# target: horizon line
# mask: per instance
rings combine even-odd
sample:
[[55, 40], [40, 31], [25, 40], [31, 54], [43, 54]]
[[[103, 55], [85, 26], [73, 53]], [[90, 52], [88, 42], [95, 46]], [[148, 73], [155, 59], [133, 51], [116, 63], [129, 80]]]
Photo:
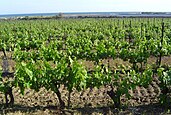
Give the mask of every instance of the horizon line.
[[1, 15], [15, 15], [30, 14], [53, 14], [57, 13], [55, 14], [64, 13], [171, 13], [171, 12], [156, 11], [155, 12], [153, 11], [103, 11], [105, 12], [101, 11], [77, 11], [71, 12], [73, 11], [69, 12], [71, 11], [67, 12], [40, 12], [26, 13], [12, 13], [0, 14]]

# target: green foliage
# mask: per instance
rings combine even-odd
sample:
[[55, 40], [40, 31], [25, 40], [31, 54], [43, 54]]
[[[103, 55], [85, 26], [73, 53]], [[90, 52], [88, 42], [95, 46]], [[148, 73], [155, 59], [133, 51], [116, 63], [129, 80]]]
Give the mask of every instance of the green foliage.
[[[80, 91], [89, 87], [97, 87], [109, 85], [116, 87], [115, 93], [120, 97], [125, 94], [129, 99], [129, 90], [133, 89], [137, 86], [147, 86], [152, 80], [153, 75], [154, 75], [156, 71], [146, 65], [148, 59], [152, 56], [158, 57], [161, 56], [167, 56], [171, 54], [170, 25], [165, 25], [165, 33], [162, 38], [162, 43], [161, 40], [161, 35], [160, 18], [154, 25], [149, 23], [147, 19], [94, 19], [75, 19], [77, 20], [69, 19], [68, 20], [63, 19], [59, 20], [45, 20], [23, 21], [9, 21], [0, 22], [1, 25], [0, 30], [0, 50], [5, 49], [5, 51], [11, 51], [12, 57], [16, 63], [15, 68], [15, 74], [14, 81], [3, 81], [2, 76], [0, 78], [0, 91], [4, 91], [6, 86], [13, 85], [20, 88], [22, 95], [27, 87], [39, 91], [40, 88], [44, 87], [48, 90], [51, 90], [57, 93], [60, 86], [64, 85], [70, 93], [74, 89]], [[169, 87], [171, 83], [170, 77], [171, 71], [164, 68], [156, 68], [161, 82], [161, 88]], [[108, 65], [102, 64], [102, 60], [116, 59], [119, 58], [130, 63], [134, 66], [129, 68], [123, 67], [117, 67], [114, 69], [110, 67], [110, 63], [108, 61]], [[85, 65], [81, 63], [84, 61], [89, 61], [94, 62], [93, 70], [89, 70]], [[169, 20], [165, 19], [166, 22], [170, 23]], [[121, 25], [120, 21], [125, 21]]]

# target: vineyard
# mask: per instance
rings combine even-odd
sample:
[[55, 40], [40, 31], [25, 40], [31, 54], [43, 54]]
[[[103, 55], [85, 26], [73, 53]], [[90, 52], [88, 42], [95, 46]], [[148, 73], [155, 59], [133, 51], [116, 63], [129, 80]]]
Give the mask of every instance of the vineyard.
[[[34, 91], [35, 93], [44, 90], [53, 92], [53, 96], [58, 99], [54, 105], [63, 110], [67, 108], [73, 108], [74, 102], [72, 101], [73, 93], [77, 92], [81, 96], [84, 92], [88, 90], [88, 94], [95, 90], [100, 90], [102, 87], [104, 92], [99, 94], [107, 96], [110, 101], [110, 105], [112, 109], [122, 109], [128, 101], [136, 97], [133, 95], [138, 87], [146, 89], [152, 84], [158, 87], [158, 90], [156, 94], [156, 89], [150, 90], [153, 95], [153, 101], [149, 102], [148, 104], [158, 103], [168, 109], [170, 103], [171, 67], [171, 19], [153, 18], [115, 18], [107, 19], [99, 18], [97, 19], [80, 19], [36, 20], [14, 20], [0, 21], [0, 62], [2, 66], [0, 68], [0, 92], [4, 94], [4, 99], [1, 104], [3, 109], [15, 106], [15, 98], [17, 98], [13, 93], [18, 90], [21, 95], [27, 95], [28, 89]], [[61, 87], [67, 92], [66, 99], [63, 99]], [[98, 106], [102, 107], [104, 103], [100, 103]], [[96, 93], [94, 97], [99, 97]], [[109, 101], [105, 104], [109, 106]]]

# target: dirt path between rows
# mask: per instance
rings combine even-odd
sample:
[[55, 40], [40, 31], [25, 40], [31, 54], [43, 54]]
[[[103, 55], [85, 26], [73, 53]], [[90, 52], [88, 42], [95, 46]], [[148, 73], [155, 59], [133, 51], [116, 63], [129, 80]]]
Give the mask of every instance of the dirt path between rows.
[[[28, 89], [26, 90], [24, 95], [20, 95], [20, 90], [15, 88], [13, 89], [13, 93], [15, 97], [15, 103], [14, 107], [4, 108], [5, 99], [4, 101], [4, 96], [1, 92], [0, 97], [0, 113], [3, 114], [28, 115], [32, 114], [37, 115], [46, 115], [53, 114], [51, 115], [58, 114], [65, 114], [69, 115], [74, 114], [88, 114], [86, 115], [93, 114], [93, 115], [100, 114], [134, 114], [138, 115], [143, 114], [158, 114], [169, 113], [171, 109], [171, 106], [165, 107], [158, 104], [158, 98], [157, 98], [160, 94], [160, 88], [158, 87], [159, 81], [155, 77], [153, 81], [147, 88], [141, 87], [135, 87], [137, 88], [133, 91], [129, 91], [132, 96], [133, 97], [129, 100], [127, 99], [123, 96], [121, 100], [123, 104], [123, 106], [121, 110], [114, 109], [112, 105], [113, 105], [113, 103], [109, 96], [108, 96], [106, 92], [107, 92], [108, 88], [102, 87], [98, 89], [96, 88], [92, 89], [88, 89], [81, 92], [78, 92], [74, 90], [71, 94], [71, 107], [68, 109], [60, 110], [59, 107], [59, 103], [57, 98], [55, 94], [51, 91], [47, 91], [47, 90], [43, 88], [38, 92], [33, 91], [35, 90]], [[64, 87], [61, 87], [60, 90], [62, 94], [62, 98], [65, 102], [67, 106], [68, 92]]]

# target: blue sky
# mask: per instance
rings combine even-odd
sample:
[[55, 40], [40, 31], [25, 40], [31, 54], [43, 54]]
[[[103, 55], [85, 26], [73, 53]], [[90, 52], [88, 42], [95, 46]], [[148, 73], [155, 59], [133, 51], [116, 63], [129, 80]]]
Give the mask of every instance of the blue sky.
[[171, 12], [171, 0], [1, 0], [0, 5], [0, 14], [10, 14], [29, 13], [46, 13], [51, 12], [49, 13], [62, 12], [105, 12], [132, 11], [141, 11], [160, 12]]

